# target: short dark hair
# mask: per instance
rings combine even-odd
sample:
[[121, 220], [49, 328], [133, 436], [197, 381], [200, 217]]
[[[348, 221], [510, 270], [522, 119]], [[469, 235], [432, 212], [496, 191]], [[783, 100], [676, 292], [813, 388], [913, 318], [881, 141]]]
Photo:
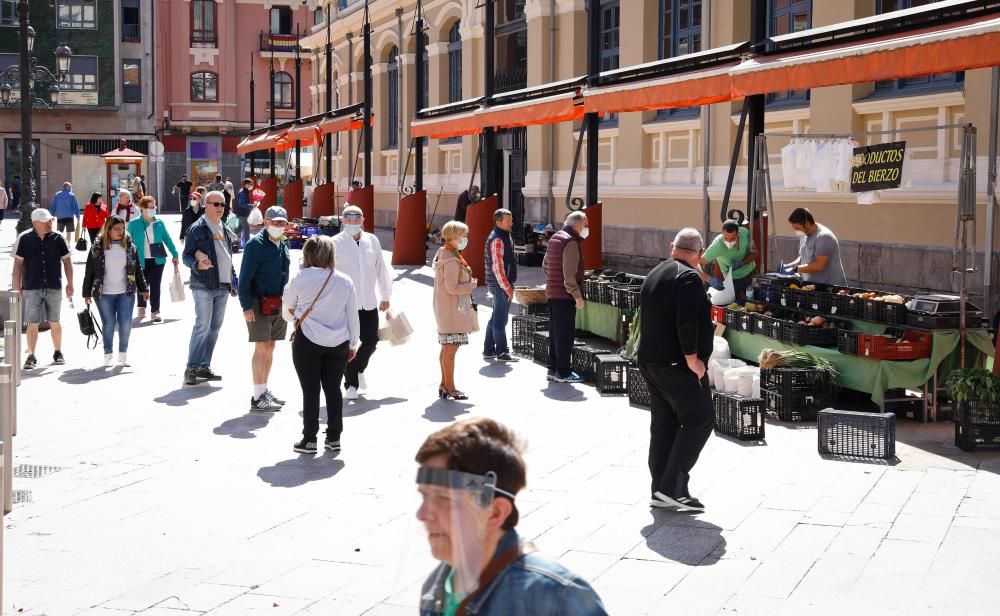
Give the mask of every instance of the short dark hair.
[[810, 224], [815, 224], [815, 219], [808, 209], [799, 207], [792, 211], [787, 221], [792, 224], [803, 224], [807, 222]]
[[351, 186], [357, 188], [363, 187], [361, 181], [358, 181], [356, 180], [351, 182]]
[[[477, 417], [456, 422], [428, 436], [416, 454], [416, 462], [421, 465], [431, 458], [443, 454], [448, 457], [447, 467], [452, 470], [481, 475], [493, 471], [497, 478], [497, 487], [515, 495], [526, 486], [526, 466], [523, 458], [524, 444], [512, 430], [496, 421], [485, 417]], [[512, 510], [502, 526], [505, 531], [515, 527], [520, 519], [516, 503], [512, 503]]]
[[252, 178], [248, 177], [243, 179], [242, 184], [251, 183], [252, 185], [254, 181]]
[[512, 212], [508, 209], [500, 208], [495, 211], [493, 216], [493, 220], [495, 224], [500, 222], [506, 216], [512, 216]]
[[734, 221], [729, 220], [725, 222], [722, 227], [722, 230], [729, 233], [738, 232], [740, 226]]

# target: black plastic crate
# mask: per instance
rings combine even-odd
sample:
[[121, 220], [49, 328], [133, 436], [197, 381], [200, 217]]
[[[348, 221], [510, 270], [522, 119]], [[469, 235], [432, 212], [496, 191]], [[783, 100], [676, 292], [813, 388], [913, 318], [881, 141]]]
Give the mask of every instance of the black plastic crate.
[[736, 394], [720, 392], [713, 392], [713, 404], [715, 411], [715, 431], [732, 437], [742, 441], [758, 441], [765, 439], [764, 400], [759, 398], [747, 398]]
[[544, 256], [544, 253], [534, 252], [518, 252], [516, 255], [517, 265], [525, 267], [541, 267]]
[[863, 314], [861, 318], [870, 321], [895, 325], [903, 325], [907, 324], [908, 311], [906, 305], [868, 299], [864, 301]]
[[761, 388], [784, 395], [793, 393], [814, 395], [818, 394], [829, 395], [832, 390], [832, 383], [828, 371], [809, 368], [766, 368], [761, 370]]
[[633, 311], [638, 310], [641, 285], [613, 285], [610, 292], [611, 300], [611, 305], [625, 311]]
[[571, 367], [574, 372], [588, 380], [593, 379], [593, 366], [594, 358], [599, 354], [606, 353], [612, 350], [602, 345], [596, 345], [590, 339], [582, 345], [578, 346], [574, 346], [571, 352]]
[[599, 354], [594, 356], [593, 370], [594, 379], [597, 390], [602, 393], [627, 393], [627, 375], [629, 362], [616, 354]]
[[731, 310], [726, 307], [724, 318], [724, 323], [727, 327], [736, 331], [752, 333], [754, 324], [752, 318], [754, 314], [739, 310]]
[[651, 407], [651, 398], [648, 385], [637, 366], [629, 366], [628, 371], [627, 382], [629, 402], [635, 405], [647, 407]]
[[837, 340], [838, 351], [842, 354], [847, 355], [858, 355], [858, 332], [845, 329], [838, 329]]
[[766, 335], [773, 330], [771, 323], [775, 320], [771, 317], [768, 317], [761, 313], [751, 313], [751, 323], [752, 331], [759, 334]]
[[534, 340], [534, 334], [539, 331], [547, 331], [549, 327], [549, 322], [547, 318], [528, 315], [519, 315], [512, 318], [512, 347], [514, 352], [529, 356], [533, 356]]
[[535, 331], [533, 338], [533, 347], [532, 352], [535, 363], [547, 366], [549, 359], [549, 331]]
[[1000, 446], [1000, 406], [986, 404], [979, 401], [967, 401], [957, 408], [955, 416], [955, 444], [964, 451], [973, 452], [977, 446]]
[[799, 309], [814, 312], [829, 313], [831, 309], [833, 300], [831, 295], [828, 292], [817, 287], [817, 289], [812, 291], [799, 291], [797, 295]]
[[761, 390], [765, 405], [765, 410], [769, 413], [776, 415], [779, 420], [787, 422], [803, 422], [814, 421], [819, 410], [829, 405], [829, 395], [802, 393], [781, 394], [771, 390]]
[[[799, 345], [832, 346], [838, 346], [838, 328], [819, 327], [804, 325], [790, 321], [780, 321], [780, 329], [779, 340], [787, 343]], [[845, 329], [850, 324], [844, 324]]]
[[818, 411], [818, 450], [820, 454], [867, 458], [890, 459], [895, 456], [895, 436], [896, 418], [893, 413], [869, 413], [828, 409]]
[[521, 304], [520, 314], [523, 315], [540, 316], [547, 319], [549, 314], [549, 306], [547, 302], [543, 303], [533, 304]]

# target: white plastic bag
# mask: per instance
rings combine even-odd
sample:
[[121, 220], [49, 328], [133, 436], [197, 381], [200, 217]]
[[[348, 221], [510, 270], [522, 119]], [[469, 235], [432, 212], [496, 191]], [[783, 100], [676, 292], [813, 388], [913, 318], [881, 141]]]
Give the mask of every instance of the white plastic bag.
[[379, 336], [379, 340], [387, 340], [394, 346], [402, 345], [408, 342], [413, 330], [404, 312], [394, 313], [390, 311], [385, 312], [386, 319], [386, 323], [384, 327], [380, 327]]
[[251, 212], [248, 216], [248, 224], [252, 226], [258, 226], [263, 224], [263, 215], [261, 212], [259, 207], [254, 207]]
[[170, 297], [173, 302], [181, 302], [185, 300], [185, 294], [183, 282], [181, 278], [179, 270], [175, 269], [172, 281], [169, 286]]
[[724, 286], [724, 290], [718, 290], [713, 288], [709, 288], [708, 293], [710, 300], [714, 306], [726, 306], [733, 303], [736, 298], [736, 294], [732, 276], [732, 267], [727, 274], [723, 282]]

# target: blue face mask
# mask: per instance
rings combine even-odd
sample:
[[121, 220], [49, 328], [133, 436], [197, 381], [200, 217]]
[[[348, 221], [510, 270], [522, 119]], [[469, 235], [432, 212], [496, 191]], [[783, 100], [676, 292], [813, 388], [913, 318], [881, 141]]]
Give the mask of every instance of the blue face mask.
[[468, 243], [468, 239], [467, 237], [463, 237], [458, 241], [457, 248], [459, 251], [463, 250], [467, 247]]
[[359, 234], [362, 230], [362, 226], [357, 224], [344, 224], [342, 227], [342, 231], [348, 235], [352, 237]]

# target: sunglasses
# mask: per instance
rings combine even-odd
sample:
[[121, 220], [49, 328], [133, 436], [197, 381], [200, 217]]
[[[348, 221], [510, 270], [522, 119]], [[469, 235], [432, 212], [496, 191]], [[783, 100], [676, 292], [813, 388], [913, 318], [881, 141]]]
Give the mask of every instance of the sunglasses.
[[206, 202], [207, 205], [222, 206], [224, 207], [225, 203], [226, 202]]

